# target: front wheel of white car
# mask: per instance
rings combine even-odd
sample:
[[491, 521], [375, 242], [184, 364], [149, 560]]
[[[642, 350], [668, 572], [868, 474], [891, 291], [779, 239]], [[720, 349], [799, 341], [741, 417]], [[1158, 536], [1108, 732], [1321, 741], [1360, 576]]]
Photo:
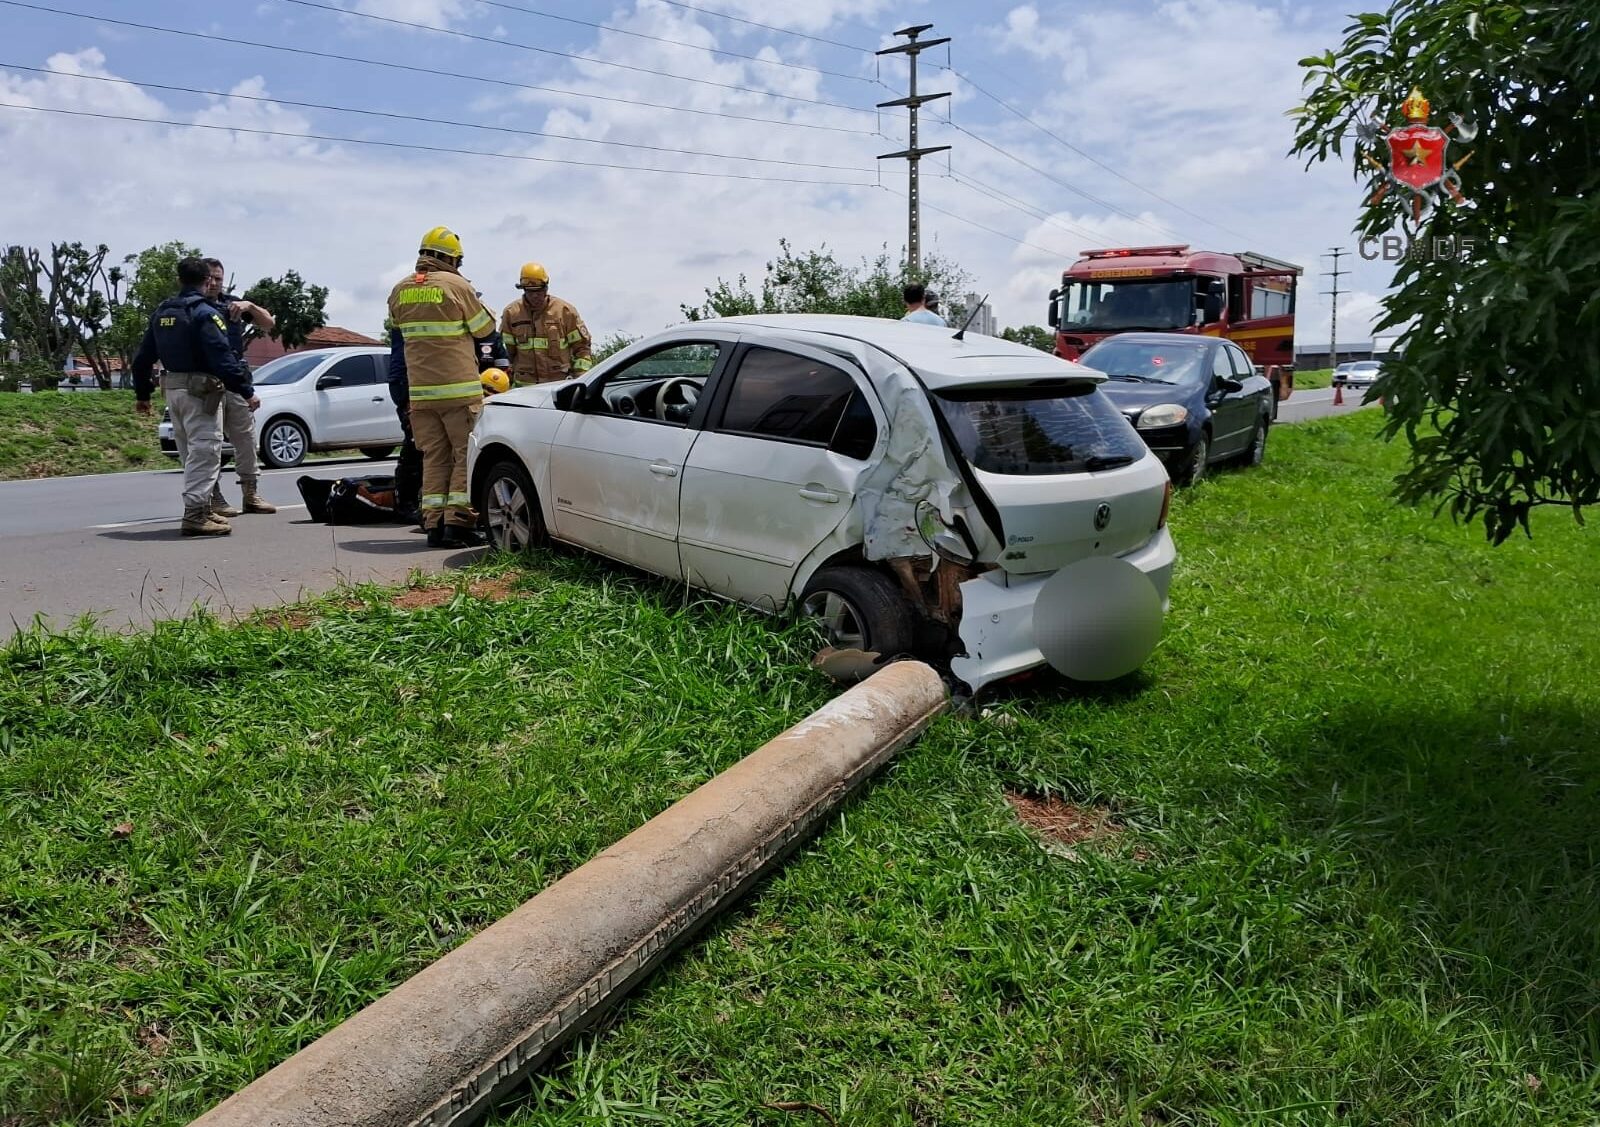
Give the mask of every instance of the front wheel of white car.
[[527, 472], [519, 462], [503, 460], [492, 466], [484, 480], [479, 507], [486, 521], [490, 544], [497, 549], [510, 552], [526, 552], [546, 542], [546, 533], [536, 493]]
[[862, 567], [838, 566], [822, 568], [807, 584], [801, 599], [801, 612], [823, 625], [828, 644], [836, 649], [857, 649], [878, 654], [885, 659], [913, 650], [915, 636], [915, 621], [911, 606], [896, 584], [881, 572]]

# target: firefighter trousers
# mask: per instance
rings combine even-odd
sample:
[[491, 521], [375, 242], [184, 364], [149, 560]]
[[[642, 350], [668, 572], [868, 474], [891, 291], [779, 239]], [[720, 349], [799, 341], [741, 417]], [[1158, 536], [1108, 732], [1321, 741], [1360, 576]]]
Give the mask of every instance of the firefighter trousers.
[[413, 400], [411, 404], [411, 425], [416, 444], [422, 455], [422, 488], [420, 504], [424, 527], [432, 529], [442, 523], [462, 527], [474, 527], [478, 516], [471, 507], [466, 470], [468, 439], [482, 409], [481, 399], [434, 402]]

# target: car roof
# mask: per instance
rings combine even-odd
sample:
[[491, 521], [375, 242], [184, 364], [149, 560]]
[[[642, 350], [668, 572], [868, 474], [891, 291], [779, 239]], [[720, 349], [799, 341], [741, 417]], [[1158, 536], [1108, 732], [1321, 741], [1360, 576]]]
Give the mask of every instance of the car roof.
[[957, 327], [946, 327], [874, 317], [806, 314], [774, 314], [726, 318], [696, 323], [756, 327], [797, 343], [826, 348], [840, 337], [874, 347], [905, 363], [931, 388], [958, 386], [967, 378], [1002, 371], [1008, 375], [1088, 379], [1098, 382], [1102, 374], [1029, 346], [969, 331], [962, 340], [954, 339]]
[[1104, 339], [1096, 345], [1111, 342], [1126, 342], [1152, 344], [1186, 345], [1194, 347], [1203, 347], [1215, 342], [1220, 338], [1195, 334], [1152, 332], [1124, 332]]

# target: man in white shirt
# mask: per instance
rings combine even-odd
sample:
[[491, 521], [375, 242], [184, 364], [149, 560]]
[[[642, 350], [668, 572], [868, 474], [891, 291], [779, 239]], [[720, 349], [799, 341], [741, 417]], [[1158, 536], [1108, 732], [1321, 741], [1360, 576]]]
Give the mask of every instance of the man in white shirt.
[[903, 287], [902, 294], [907, 310], [901, 320], [947, 327], [947, 323], [939, 314], [929, 307], [929, 296], [924, 285], [920, 283], [911, 283]]

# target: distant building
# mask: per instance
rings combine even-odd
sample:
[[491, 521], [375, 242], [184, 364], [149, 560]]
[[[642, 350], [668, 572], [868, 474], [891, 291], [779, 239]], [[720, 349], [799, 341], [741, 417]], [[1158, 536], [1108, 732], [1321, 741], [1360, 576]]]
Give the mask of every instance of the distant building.
[[[302, 348], [308, 349], [343, 347], [379, 346], [387, 343], [341, 327], [325, 326], [312, 332]], [[258, 337], [246, 346], [245, 361], [254, 368], [285, 355], [289, 351], [280, 342], [267, 337]]]
[[977, 312], [968, 326], [968, 332], [992, 336], [996, 335], [997, 328], [995, 316], [991, 306], [975, 293], [964, 294], [962, 300], [964, 313], [961, 319], [952, 323], [959, 328], [962, 321], [976, 309]]

